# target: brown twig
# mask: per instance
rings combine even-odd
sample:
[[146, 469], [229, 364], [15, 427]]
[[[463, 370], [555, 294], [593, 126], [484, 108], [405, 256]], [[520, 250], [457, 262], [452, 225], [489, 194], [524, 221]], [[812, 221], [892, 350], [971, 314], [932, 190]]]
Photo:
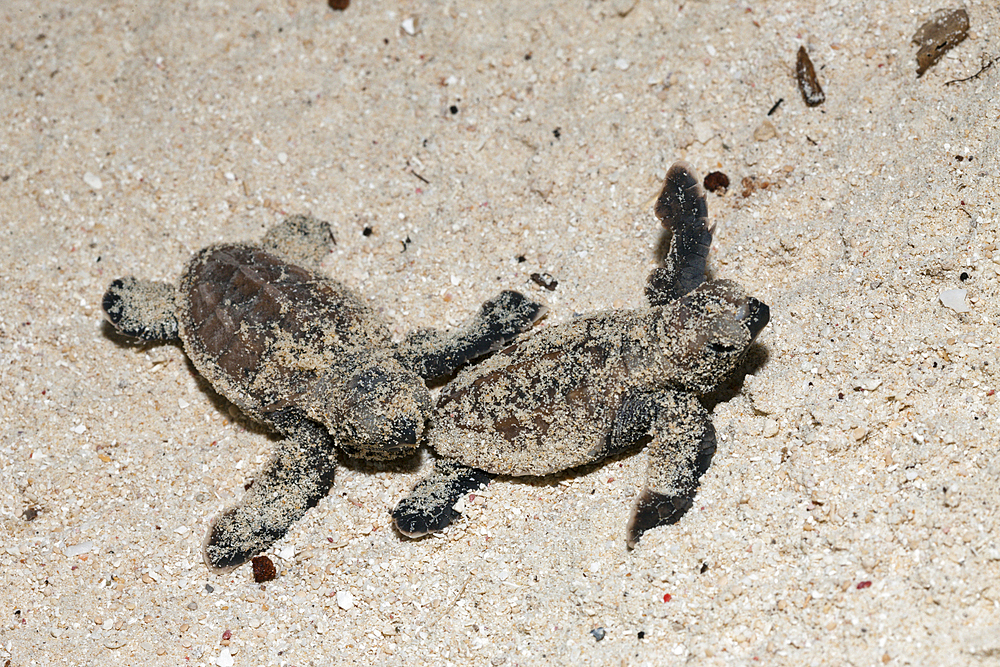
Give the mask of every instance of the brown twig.
[[993, 65], [995, 61], [994, 59], [990, 59], [986, 64], [982, 66], [980, 70], [974, 74], [968, 77], [960, 79], [955, 79], [947, 82], [943, 85], [949, 85], [964, 82], [978, 78], [987, 70]]

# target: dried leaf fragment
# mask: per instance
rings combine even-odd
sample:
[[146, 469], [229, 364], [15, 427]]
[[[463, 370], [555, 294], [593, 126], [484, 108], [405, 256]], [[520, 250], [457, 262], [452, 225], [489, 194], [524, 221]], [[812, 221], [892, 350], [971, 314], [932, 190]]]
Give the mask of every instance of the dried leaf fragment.
[[796, 72], [796, 76], [799, 88], [805, 102], [810, 107], [814, 107], [822, 104], [825, 100], [825, 94], [821, 87], [816, 74], [814, 66], [805, 48], [801, 46], [797, 55]]
[[942, 9], [935, 12], [928, 21], [917, 30], [912, 39], [913, 43], [919, 46], [917, 54], [917, 77], [921, 77], [927, 70], [934, 65], [949, 51], [967, 38], [969, 27], [969, 19], [965, 8], [957, 9]]

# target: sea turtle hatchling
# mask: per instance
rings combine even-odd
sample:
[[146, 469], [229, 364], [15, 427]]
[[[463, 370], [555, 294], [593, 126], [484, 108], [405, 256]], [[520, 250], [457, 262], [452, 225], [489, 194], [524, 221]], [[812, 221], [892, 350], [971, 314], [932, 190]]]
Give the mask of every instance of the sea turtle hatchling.
[[198, 372], [247, 416], [274, 429], [284, 437], [271, 461], [259, 472], [240, 503], [224, 511], [211, 526], [203, 549], [207, 564], [220, 570], [238, 566], [283, 536], [288, 528], [327, 493], [333, 481], [337, 447], [351, 456], [376, 460], [393, 458], [411, 452], [420, 441], [432, 404], [425, 380], [451, 376], [463, 363], [504, 346], [541, 316], [545, 308], [510, 290], [485, 303], [469, 325], [449, 335], [431, 330], [417, 331], [397, 346], [376, 313], [341, 283], [318, 274], [318, 266], [333, 239], [328, 223], [296, 215], [270, 230], [259, 244], [236, 243], [210, 246], [194, 254], [177, 285], [126, 278], [113, 280], [103, 298], [103, 310], [113, 326], [123, 334], [146, 341], [179, 339]]
[[713, 425], [698, 396], [711, 391], [739, 366], [747, 350], [769, 320], [769, 307], [729, 280], [705, 280], [706, 260], [712, 238], [704, 192], [687, 165], [679, 162], [670, 169], [655, 205], [656, 216], [673, 235], [664, 263], [650, 274], [645, 291], [651, 307], [635, 310], [609, 310], [532, 332], [478, 365], [463, 369], [441, 392], [427, 440], [439, 456], [434, 469], [392, 512], [401, 533], [415, 537], [445, 527], [458, 515], [454, 506], [465, 494], [494, 475], [542, 476], [594, 462], [642, 443], [648, 443], [648, 480], [635, 505], [627, 529], [627, 543], [632, 548], [646, 530], [677, 521], [690, 506], [700, 477], [709, 465], [717, 443]]

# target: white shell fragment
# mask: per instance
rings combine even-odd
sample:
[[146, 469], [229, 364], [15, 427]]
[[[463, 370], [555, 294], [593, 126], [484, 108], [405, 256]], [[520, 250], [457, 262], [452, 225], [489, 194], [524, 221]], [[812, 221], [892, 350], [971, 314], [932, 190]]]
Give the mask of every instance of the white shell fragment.
[[947, 307], [957, 312], [961, 313], [970, 312], [970, 308], [966, 302], [967, 290], [963, 289], [950, 289], [940, 293], [939, 297], [942, 304]]
[[864, 379], [856, 379], [853, 383], [853, 389], [862, 389], [868, 391], [875, 391], [882, 384], [882, 380], [878, 378], [868, 378]]
[[86, 172], [83, 177], [84, 182], [90, 187], [95, 190], [98, 190], [102, 188], [102, 181], [99, 176], [96, 175], [91, 172]]
[[348, 610], [354, 607], [354, 599], [352, 594], [348, 591], [337, 591], [336, 596], [336, 601], [339, 607], [344, 610]]
[[90, 552], [94, 545], [93, 542], [88, 540], [73, 545], [69, 545], [63, 550], [66, 557], [73, 557], [85, 554]]

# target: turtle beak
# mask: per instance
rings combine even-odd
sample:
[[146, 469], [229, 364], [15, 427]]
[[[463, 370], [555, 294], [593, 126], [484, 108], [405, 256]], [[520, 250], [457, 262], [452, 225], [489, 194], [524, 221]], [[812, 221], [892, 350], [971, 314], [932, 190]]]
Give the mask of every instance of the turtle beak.
[[744, 320], [750, 333], [751, 341], [755, 339], [765, 326], [768, 324], [770, 315], [769, 307], [758, 299], [751, 297], [747, 299], [747, 307], [748, 313]]

